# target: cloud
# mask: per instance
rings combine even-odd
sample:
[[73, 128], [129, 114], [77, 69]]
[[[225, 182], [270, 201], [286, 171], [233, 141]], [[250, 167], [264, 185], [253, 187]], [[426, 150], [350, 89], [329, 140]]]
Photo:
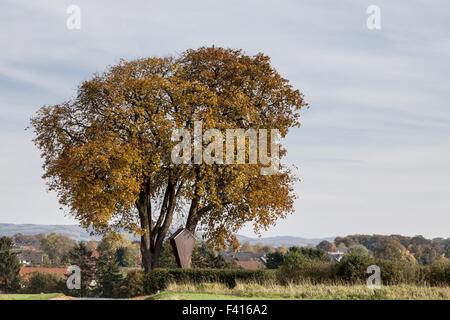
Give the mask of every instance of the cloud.
[[[0, 147], [8, 152], [0, 161], [3, 169], [0, 184], [2, 206], [0, 220], [11, 222], [48, 223], [67, 221], [59, 212], [56, 196], [46, 193], [41, 174], [39, 155], [31, 143], [31, 132], [23, 132], [30, 116], [42, 105], [59, 103], [73, 95], [79, 83], [123, 58], [128, 59], [144, 56], [177, 54], [186, 49], [212, 44], [243, 49], [251, 55], [261, 51], [270, 56], [277, 70], [303, 92], [312, 109], [303, 112], [302, 127], [291, 131], [285, 143], [288, 151], [287, 163], [299, 165], [302, 182], [295, 187], [301, 198], [296, 203], [297, 213], [267, 233], [309, 236], [324, 236], [351, 233], [422, 233], [432, 236], [448, 236], [448, 203], [450, 116], [450, 81], [448, 1], [413, 0], [406, 2], [380, 0], [376, 3], [381, 7], [382, 30], [370, 32], [366, 27], [366, 8], [373, 2], [366, 0], [342, 0], [338, 4], [315, 1], [244, 1], [213, 2], [205, 0], [187, 1], [135, 1], [131, 4], [126, 2], [96, 1], [7, 0], [0, 4], [0, 99]], [[81, 31], [71, 31], [66, 28], [67, 8], [71, 3], [81, 7]]]

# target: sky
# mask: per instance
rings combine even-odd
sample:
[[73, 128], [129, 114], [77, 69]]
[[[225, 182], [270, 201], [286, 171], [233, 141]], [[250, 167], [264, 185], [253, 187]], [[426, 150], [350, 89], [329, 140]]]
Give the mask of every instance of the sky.
[[[450, 58], [450, 3], [446, 0], [421, 0], [393, 1], [387, 0], [293, 1], [197, 1], [123, 1], [53, 0], [1, 0], [0, 9], [0, 223], [73, 224], [77, 222], [62, 214], [55, 194], [47, 192], [38, 151], [32, 143], [33, 133], [25, 130], [32, 115], [42, 106], [60, 103], [75, 95], [78, 84], [123, 58], [127, 60], [149, 56], [177, 55], [187, 49], [213, 45], [241, 49], [251, 55], [261, 52], [271, 57], [272, 65], [302, 93], [311, 108], [302, 112], [302, 126], [291, 131], [283, 143], [288, 152], [284, 163], [296, 166], [301, 180], [296, 186], [296, 212], [263, 234], [267, 236], [286, 235], [308, 237], [344, 236], [350, 234], [384, 234], [423, 235], [427, 237], [450, 237]], [[381, 29], [370, 30], [365, 23], [370, 15], [366, 11], [370, 4], [380, 7]], [[72, 4], [80, 8], [80, 29], [68, 29], [67, 21], [70, 16], [66, 9]], [[251, 226], [247, 226], [239, 233], [253, 237]]]

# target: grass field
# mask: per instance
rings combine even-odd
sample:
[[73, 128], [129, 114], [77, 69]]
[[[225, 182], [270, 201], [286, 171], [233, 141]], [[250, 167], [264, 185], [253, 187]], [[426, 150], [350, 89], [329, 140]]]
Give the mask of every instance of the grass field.
[[235, 288], [230, 289], [221, 284], [211, 284], [206, 283], [199, 285], [191, 285], [187, 284], [183, 285], [171, 284], [167, 289], [160, 293], [146, 297], [140, 299], [166, 300], [224, 300], [255, 299], [292, 300], [309, 299], [332, 300], [409, 300], [413, 299], [428, 300], [450, 300], [450, 287], [424, 287], [404, 285], [392, 286], [384, 286], [380, 289], [371, 289], [363, 285], [347, 286], [349, 285], [313, 285], [309, 284], [285, 286], [274, 285], [238, 284]]
[[58, 293], [52, 293], [48, 294], [0, 294], [0, 300], [47, 300], [58, 297], [63, 296], [62, 294]]

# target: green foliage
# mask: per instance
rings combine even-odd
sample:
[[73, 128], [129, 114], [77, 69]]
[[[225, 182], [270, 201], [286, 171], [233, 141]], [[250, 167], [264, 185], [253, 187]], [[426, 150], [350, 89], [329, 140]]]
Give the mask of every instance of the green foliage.
[[0, 240], [0, 287], [2, 291], [7, 292], [13, 292], [18, 289], [20, 280], [19, 275], [21, 265], [15, 253], [11, 251], [13, 246], [11, 238], [6, 237], [2, 237]]
[[59, 265], [62, 261], [64, 256], [75, 246], [76, 242], [68, 237], [63, 235], [59, 234], [53, 232], [46, 237], [41, 240], [41, 248], [47, 255], [49, 259], [51, 264], [55, 265]]
[[197, 284], [206, 282], [209, 283], [221, 283], [225, 284], [230, 288], [236, 287], [236, 281], [262, 283], [275, 280], [275, 273], [268, 270], [259, 270], [255, 271], [251, 270], [231, 269], [157, 269], [144, 276], [144, 287], [147, 294], [152, 294], [164, 289], [171, 282], [179, 284], [188, 283]]
[[237, 265], [233, 262], [226, 262], [222, 255], [213, 250], [211, 246], [204, 242], [202, 242], [201, 245], [195, 247], [192, 256], [192, 268], [200, 268], [222, 269], [237, 268]]
[[330, 243], [330, 242], [326, 240], [322, 240], [316, 247], [319, 249], [321, 249], [327, 252], [329, 252], [335, 249], [335, 247], [334, 243]]
[[438, 253], [433, 248], [429, 247], [424, 247], [426, 248], [423, 248], [422, 252], [418, 254], [418, 262], [423, 265], [432, 265], [439, 257]]
[[69, 251], [66, 257], [67, 261], [72, 265], [80, 266], [81, 272], [81, 290], [71, 290], [71, 294], [82, 296], [87, 296], [93, 294], [91, 284], [95, 277], [95, 273], [96, 259], [92, 257], [92, 251], [89, 250], [84, 242], [80, 242], [79, 244], [74, 247], [71, 251]]
[[120, 271], [119, 266], [116, 261], [116, 254], [112, 248], [109, 250], [103, 250], [100, 255], [97, 261], [96, 276], [98, 282], [98, 286], [97, 291], [100, 296], [107, 297], [113, 297], [115, 288], [117, 288], [123, 277]]
[[309, 282], [312, 283], [326, 283], [332, 281], [335, 277], [335, 264], [331, 262], [317, 259], [312, 259], [304, 255], [299, 251], [290, 251], [285, 255], [283, 263], [280, 266], [277, 271], [277, 279], [279, 283], [284, 284]]
[[362, 280], [366, 278], [366, 273], [367, 267], [373, 263], [373, 258], [366, 254], [361, 254], [357, 252], [351, 252], [343, 257], [341, 261], [337, 264], [337, 274], [341, 279], [352, 282], [357, 282]]
[[177, 268], [177, 264], [176, 261], [170, 241], [165, 241], [162, 247], [159, 259], [159, 267], [162, 268]]
[[361, 255], [370, 255], [370, 253], [368, 249], [365, 246], [361, 245], [354, 245], [350, 247], [349, 252], [350, 254], [353, 253]]
[[134, 270], [129, 272], [125, 278], [121, 281], [114, 291], [114, 296], [120, 298], [129, 298], [133, 297], [145, 295], [144, 284], [144, 274], [138, 270]]
[[379, 259], [374, 263], [380, 268], [381, 274], [382, 285], [393, 285], [403, 283], [407, 283], [409, 284], [416, 283], [418, 284], [423, 283], [422, 274], [417, 266], [406, 261], [396, 261], [381, 259]]
[[373, 251], [376, 258], [381, 259], [396, 261], [402, 260], [404, 256], [404, 252], [406, 251], [405, 247], [397, 241], [392, 239], [386, 239], [381, 241], [374, 247]]
[[326, 251], [322, 249], [303, 247], [297, 247], [293, 246], [295, 247], [290, 247], [288, 252], [298, 252], [300, 253], [305, 257], [309, 259], [315, 259], [324, 261], [328, 261], [330, 260], [328, 256]]
[[125, 267], [135, 267], [137, 264], [137, 257], [138, 253], [137, 252], [137, 248], [130, 246], [126, 246], [128, 247], [119, 247], [116, 251], [115, 256], [116, 254], [116, 260], [120, 266]]
[[450, 263], [449, 261], [439, 260], [441, 261], [437, 261], [427, 268], [428, 272], [426, 279], [429, 284], [435, 286], [450, 286]]
[[30, 278], [25, 282], [25, 286], [23, 290], [24, 293], [34, 294], [64, 292], [66, 289], [66, 281], [64, 277], [59, 275], [41, 272], [34, 272], [30, 274]]
[[276, 269], [283, 263], [284, 259], [284, 255], [283, 253], [279, 251], [274, 251], [276, 252], [268, 253], [266, 256], [266, 261], [265, 266], [269, 269]]

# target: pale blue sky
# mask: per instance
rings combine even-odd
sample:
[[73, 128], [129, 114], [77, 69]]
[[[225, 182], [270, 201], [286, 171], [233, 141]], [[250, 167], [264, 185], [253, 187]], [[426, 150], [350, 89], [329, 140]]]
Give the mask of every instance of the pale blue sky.
[[[277, 70], [303, 92], [312, 109], [303, 112], [303, 126], [291, 132], [286, 142], [288, 152], [287, 163], [298, 165], [301, 181], [296, 188], [300, 198], [296, 203], [296, 213], [264, 234], [315, 237], [361, 233], [400, 234], [450, 237], [450, 51], [450, 2], [443, 0], [390, 1], [386, 0], [296, 1], [131, 1], [124, 2], [75, 0], [71, 1], [5, 0], [0, 3], [0, 163], [0, 222], [17, 223], [67, 224], [75, 221], [60, 214], [55, 195], [46, 192], [39, 155], [31, 142], [32, 134], [24, 131], [31, 115], [42, 105], [58, 103], [73, 95], [79, 82], [122, 58], [129, 59], [145, 56], [177, 54], [187, 49], [207, 45], [241, 48], [250, 54], [262, 52], [270, 56]], [[81, 30], [68, 30], [66, 9], [71, 3], [81, 7]], [[381, 8], [381, 30], [368, 30], [366, 8], [373, 3]], [[250, 228], [242, 230], [243, 234], [252, 235]]]

